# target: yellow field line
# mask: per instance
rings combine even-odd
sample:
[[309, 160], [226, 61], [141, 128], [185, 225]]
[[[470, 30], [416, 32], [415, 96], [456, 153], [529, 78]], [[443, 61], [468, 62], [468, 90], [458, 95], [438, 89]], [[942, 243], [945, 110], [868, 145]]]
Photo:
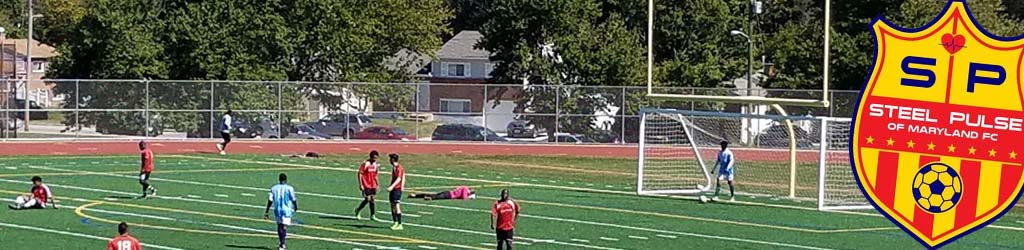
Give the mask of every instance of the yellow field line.
[[[174, 170], [156, 171], [155, 174], [166, 173], [195, 173], [218, 172], [251, 172], [270, 171], [293, 170], [313, 170], [308, 168], [293, 167], [291, 168], [243, 168], [221, 169], [206, 169], [184, 170]], [[38, 176], [58, 176], [81, 175], [93, 175], [116, 174], [138, 174], [138, 171], [115, 171], [111, 172], [78, 172], [42, 173], [32, 173], [10, 174], [0, 174], [0, 177]], [[69, 169], [68, 171], [78, 171]]]
[[[454, 189], [457, 186], [443, 186], [423, 187], [407, 188], [404, 190], [415, 191], [423, 191], [443, 189], [446, 190]], [[504, 187], [521, 186], [520, 184], [512, 183], [507, 183], [503, 184], [491, 184], [477, 185], [465, 186], [472, 189], [480, 188], [495, 187]]]
[[[440, 242], [403, 237], [348, 230], [326, 227], [311, 225], [300, 225], [304, 228], [307, 228], [338, 233], [343, 233], [368, 236], [383, 238], [414, 244], [428, 244], [468, 249], [485, 250], [489, 250], [489, 248], [483, 248], [463, 245], [450, 243]], [[266, 220], [235, 216], [212, 213], [182, 210], [169, 208], [122, 203], [112, 202], [105, 202], [86, 199], [80, 199], [89, 202], [100, 202], [107, 204], [136, 208], [190, 214], [228, 219], [249, 221], [258, 222], [271, 222]], [[5, 190], [0, 190], [0, 193], [4, 193], [21, 194], [21, 192], [17, 192]], [[64, 199], [69, 197], [60, 197]]]
[[532, 164], [514, 163], [510, 162], [494, 161], [472, 160], [465, 160], [460, 162], [481, 165], [489, 165], [507, 167], [517, 167], [537, 169], [552, 170], [574, 172], [598, 174], [603, 174], [623, 176], [635, 176], [636, 172], [625, 172], [602, 170], [585, 169], [551, 166]]
[[[140, 223], [132, 223], [133, 226], [183, 232], [232, 236], [250, 237], [271, 238], [277, 238], [277, 235], [261, 234], [239, 233], [218, 231], [200, 230], [171, 227], [151, 225]], [[299, 235], [295, 235], [290, 239], [324, 240], [324, 239], [341, 241], [364, 242], [389, 243], [409, 243], [406, 241], [367, 239], [359, 239], [337, 238], [339, 239], [311, 236]], [[85, 214], [84, 210], [91, 207], [104, 204], [108, 202], [99, 201], [83, 205], [75, 209], [75, 213], [82, 217], [101, 222], [113, 224], [117, 224], [121, 221], [115, 221]]]

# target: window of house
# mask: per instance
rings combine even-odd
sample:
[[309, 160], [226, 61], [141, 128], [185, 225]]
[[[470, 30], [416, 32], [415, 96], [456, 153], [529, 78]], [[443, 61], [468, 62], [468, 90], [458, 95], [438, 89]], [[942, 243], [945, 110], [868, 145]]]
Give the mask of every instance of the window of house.
[[469, 64], [455, 63], [445, 63], [443, 68], [446, 72], [445, 76], [458, 77], [466, 77], [470, 76], [469, 68]]
[[45, 72], [45, 62], [39, 61], [33, 61], [32, 64], [32, 71], [37, 73], [41, 72]]
[[491, 74], [494, 69], [494, 64], [492, 63], [487, 63], [486, 65], [485, 63], [484, 76], [490, 78], [491, 76]]
[[440, 104], [440, 112], [447, 113], [471, 113], [470, 105], [472, 100], [466, 99], [441, 99]]

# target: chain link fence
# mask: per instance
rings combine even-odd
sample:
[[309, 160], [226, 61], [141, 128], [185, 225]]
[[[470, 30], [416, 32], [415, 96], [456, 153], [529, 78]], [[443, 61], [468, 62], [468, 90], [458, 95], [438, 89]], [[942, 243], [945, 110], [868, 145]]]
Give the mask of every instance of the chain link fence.
[[[529, 143], [632, 143], [637, 141], [640, 107], [739, 112], [743, 104], [654, 100], [645, 98], [646, 88], [641, 86], [602, 86], [504, 85], [460, 83], [361, 83], [236, 81], [103, 80], [44, 80], [40, 81], [0, 80], [4, 101], [0, 102], [0, 136], [5, 140], [137, 139], [142, 138], [181, 139], [218, 137], [223, 115], [228, 109], [234, 112], [233, 133], [237, 138], [280, 139], [331, 139], [506, 141]], [[832, 91], [829, 95], [832, 105], [828, 108], [785, 107], [790, 115], [850, 117], [859, 94], [855, 91]], [[751, 95], [792, 98], [821, 99], [821, 90], [788, 90], [750, 89]], [[719, 95], [746, 95], [747, 90], [716, 88], [658, 88], [660, 93]], [[758, 112], [773, 112], [766, 108], [754, 108]]]

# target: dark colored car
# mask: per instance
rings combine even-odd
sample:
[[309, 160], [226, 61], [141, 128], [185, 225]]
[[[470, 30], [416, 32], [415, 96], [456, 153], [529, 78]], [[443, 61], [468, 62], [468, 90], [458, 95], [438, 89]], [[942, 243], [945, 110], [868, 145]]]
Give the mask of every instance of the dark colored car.
[[[269, 138], [274, 139], [287, 137], [290, 130], [279, 128], [277, 123], [270, 116], [260, 116], [256, 118], [250, 118], [237, 115], [232, 119], [232, 136], [236, 138]], [[195, 133], [189, 133], [186, 137], [195, 138], [212, 138], [209, 129], [210, 123], [200, 125], [201, 128]], [[218, 116], [212, 124], [219, 127], [220, 119]], [[216, 138], [220, 136], [218, 131], [214, 131]], [[287, 125], [281, 125], [287, 127]]]
[[333, 136], [340, 136], [348, 138], [348, 137], [365, 128], [372, 126], [372, 121], [368, 116], [360, 114], [336, 114], [327, 116], [317, 121], [308, 122], [304, 123], [319, 132], [329, 134]]
[[505, 138], [498, 135], [490, 129], [476, 125], [468, 124], [447, 124], [436, 127], [432, 135], [432, 140], [473, 141], [507, 141]]
[[[764, 130], [757, 136], [757, 142], [759, 147], [776, 148], [788, 148], [790, 144], [789, 137], [789, 133], [785, 126], [781, 124], [775, 124]], [[808, 138], [814, 138], [805, 130], [798, 126], [794, 126], [794, 131], [796, 139], [796, 147], [802, 149], [809, 149], [814, 148], [813, 142]]]
[[570, 143], [580, 144], [585, 143], [594, 143], [596, 142], [582, 135], [566, 134], [559, 133], [551, 137], [547, 137], [549, 142]]
[[416, 136], [410, 135], [404, 130], [400, 128], [382, 127], [376, 126], [374, 127], [370, 127], [356, 133], [353, 137], [353, 139], [362, 139], [385, 140], [416, 140]]
[[507, 125], [506, 129], [507, 133], [507, 137], [512, 138], [535, 138], [544, 131], [540, 131], [536, 126], [525, 120], [513, 120]]
[[599, 130], [591, 133], [586, 136], [589, 139], [596, 143], [613, 143], [617, 144], [621, 142], [621, 140], [617, 134], [611, 131], [605, 130]]
[[161, 116], [157, 113], [149, 113], [149, 120], [147, 121], [142, 112], [127, 113], [109, 112], [97, 119], [95, 126], [97, 132], [104, 134], [131, 135], [134, 136], [148, 136], [153, 137], [161, 135], [164, 129]]
[[[42, 107], [38, 105], [37, 101], [29, 101], [29, 117], [32, 120], [48, 120], [48, 112], [42, 111]], [[10, 101], [12, 113], [17, 119], [24, 120], [24, 116], [25, 100], [21, 99], [15, 99]]]
[[320, 140], [333, 139], [331, 135], [323, 133], [317, 131], [313, 128], [305, 124], [296, 125], [294, 133], [288, 138], [312, 139], [316, 140]]

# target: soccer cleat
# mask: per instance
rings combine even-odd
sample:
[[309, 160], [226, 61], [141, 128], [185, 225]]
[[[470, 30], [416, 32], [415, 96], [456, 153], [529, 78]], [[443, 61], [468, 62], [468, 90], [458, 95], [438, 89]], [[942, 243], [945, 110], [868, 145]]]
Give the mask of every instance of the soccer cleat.
[[362, 216], [360, 216], [362, 215], [357, 213], [356, 216], [356, 220], [363, 220]]
[[156, 189], [151, 186], [151, 188], [150, 186], [151, 191], [150, 195], [152, 196], [156, 196], [157, 193], [157, 189]]
[[399, 231], [404, 229], [403, 228], [402, 224], [395, 223], [391, 228], [391, 230]]
[[711, 201], [718, 202], [720, 200], [718, 196], [714, 196], [716, 197], [712, 197], [711, 200]]
[[220, 153], [218, 154], [222, 155], [226, 155], [226, 152], [224, 151], [220, 151]]
[[9, 209], [15, 210], [19, 209], [15, 206], [13, 205], [8, 205]]
[[216, 143], [216, 146], [218, 150], [219, 151], [223, 152], [224, 149], [222, 144], [218, 143], [217, 145]]
[[729, 202], [735, 202], [735, 198], [734, 197], [730, 197]]
[[380, 220], [374, 216], [376, 215], [372, 215], [370, 218], [370, 220], [374, 222], [378, 222]]

